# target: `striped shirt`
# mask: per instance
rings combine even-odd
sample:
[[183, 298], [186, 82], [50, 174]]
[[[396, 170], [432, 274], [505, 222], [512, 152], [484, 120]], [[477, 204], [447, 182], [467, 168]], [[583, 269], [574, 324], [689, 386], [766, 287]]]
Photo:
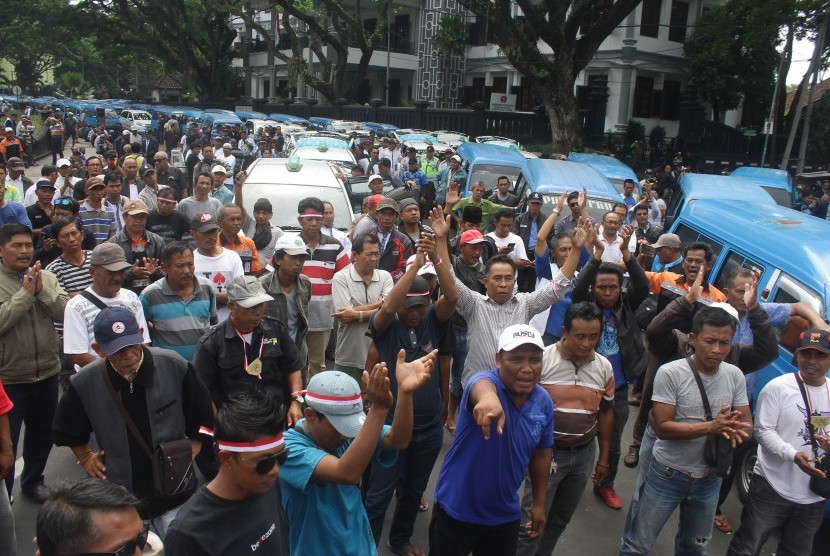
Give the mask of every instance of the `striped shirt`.
[[550, 285], [530, 293], [519, 293], [505, 303], [499, 304], [487, 295], [480, 294], [470, 289], [456, 277], [453, 277], [460, 295], [456, 310], [467, 322], [469, 334], [468, 342], [469, 352], [466, 358], [462, 375], [462, 385], [466, 386], [467, 380], [477, 372], [496, 368], [495, 356], [497, 349], [499, 336], [504, 329], [515, 324], [527, 324], [533, 316], [540, 313], [565, 297], [571, 287], [571, 281], [558, 272]]
[[[88, 353], [96, 357], [99, 355], [90, 347], [94, 340], [93, 323], [100, 309], [80, 294], [70, 299], [66, 306], [64, 314], [64, 354], [77, 354]], [[141, 303], [134, 292], [121, 288], [117, 298], [104, 298], [95, 293], [91, 286], [83, 290], [92, 294], [108, 307], [125, 307], [134, 313], [139, 327], [143, 329], [144, 343], [150, 344], [149, 330], [144, 315]]]
[[212, 285], [207, 279], [196, 276], [194, 280], [194, 291], [186, 301], [170, 288], [166, 277], [146, 287], [139, 297], [147, 320], [153, 325], [151, 332], [152, 346], [175, 351], [187, 360], [193, 360], [199, 339], [209, 330], [210, 326], [218, 323], [216, 300]]
[[304, 263], [302, 274], [308, 277], [311, 283], [311, 296], [308, 306], [309, 331], [321, 331], [333, 329], [334, 320], [331, 315], [334, 311], [332, 291], [332, 281], [335, 273], [351, 265], [348, 255], [339, 241], [321, 233], [318, 245], [313, 249], [305, 238], [303, 238], [312, 256]]
[[548, 393], [553, 401], [554, 409], [554, 440], [556, 445], [567, 447], [581, 446], [592, 440], [598, 431], [598, 413], [601, 401], [613, 403], [615, 392], [615, 380], [612, 366], [609, 360], [595, 351], [581, 367], [576, 367], [574, 363], [565, 357], [562, 351], [562, 341], [545, 348], [540, 384]]
[[59, 257], [50, 263], [46, 268], [55, 275], [61, 287], [68, 293], [78, 292], [87, 288], [92, 283], [92, 278], [89, 272], [91, 251], [84, 251], [84, 260], [81, 266], [77, 266], [67, 261], [63, 257]]
[[84, 202], [80, 207], [79, 216], [85, 229], [89, 229], [94, 234], [97, 244], [102, 243], [117, 232], [116, 228], [115, 215], [112, 211], [106, 210], [103, 206], [101, 211], [96, 210], [87, 203], [89, 202]]
[[[60, 257], [49, 263], [46, 269], [55, 275], [61, 287], [69, 294], [81, 291], [91, 285], [92, 278], [89, 272], [91, 251], [84, 251], [84, 260], [81, 266], [77, 266], [67, 261]], [[55, 323], [55, 327], [60, 337], [63, 333], [63, 323]]]

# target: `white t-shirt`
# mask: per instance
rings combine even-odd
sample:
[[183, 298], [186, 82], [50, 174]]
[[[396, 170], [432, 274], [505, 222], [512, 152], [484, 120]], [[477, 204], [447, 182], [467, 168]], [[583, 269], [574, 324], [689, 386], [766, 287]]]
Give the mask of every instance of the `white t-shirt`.
[[[218, 294], [227, 292], [227, 284], [235, 278], [244, 275], [242, 261], [238, 254], [232, 250], [221, 248], [221, 253], [213, 257], [202, 255], [198, 250], [194, 251], [195, 270], [197, 275], [205, 278], [212, 284], [214, 292]], [[217, 307], [217, 314], [220, 322], [228, 318], [230, 311], [227, 306]]]
[[[794, 455], [801, 450], [813, 455], [806, 424], [806, 410], [794, 373], [787, 373], [770, 381], [760, 392], [754, 429], [754, 434], [759, 444], [758, 458], [754, 471], [763, 476], [781, 497], [798, 504], [810, 504], [824, 500], [809, 489], [809, 476], [794, 463]], [[805, 384], [811, 403], [811, 410], [819, 412], [821, 416], [830, 416], [830, 385], [826, 379], [824, 387], [812, 387]], [[828, 434], [829, 428], [816, 430], [820, 434]], [[823, 451], [819, 447], [819, 456]]]
[[506, 254], [513, 260], [528, 260], [528, 258], [524, 244], [521, 237], [511, 232], [504, 238], [500, 238], [493, 232], [491, 232], [486, 235], [493, 239], [497, 247], [500, 248], [505, 247], [512, 243], [514, 246], [513, 250]]
[[[94, 340], [94, 333], [93, 329], [94, 319], [101, 310], [80, 294], [70, 299], [66, 306], [64, 317], [64, 353], [69, 354], [82, 354], [87, 353], [96, 357], [99, 355], [90, 347]], [[95, 293], [90, 285], [85, 291], [91, 293], [108, 307], [125, 307], [135, 314], [139, 327], [143, 328], [144, 342], [150, 344], [149, 330], [140, 300], [134, 292], [122, 288], [116, 298], [108, 298], [102, 297]]]

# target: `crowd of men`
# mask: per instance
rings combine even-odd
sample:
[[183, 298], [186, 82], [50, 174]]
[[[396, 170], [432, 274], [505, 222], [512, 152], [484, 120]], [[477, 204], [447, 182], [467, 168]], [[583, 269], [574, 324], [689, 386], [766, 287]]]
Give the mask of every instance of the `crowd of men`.
[[[637, 471], [619, 554], [648, 554], [673, 511], [680, 508], [676, 553], [704, 555], [713, 530], [729, 524], [719, 510], [732, 482], [705, 455], [708, 438], [722, 437], [733, 449], [755, 433], [760, 457], [730, 554], [755, 555], [773, 528], [783, 528], [778, 554], [809, 554], [825, 501], [809, 489], [810, 478], [824, 475], [814, 464], [828, 449], [830, 327], [808, 305], [757, 303], [757, 277], [747, 269], [733, 271], [723, 292], [707, 281], [714, 257], [711, 246], [663, 232], [656, 182], [626, 183], [625, 199], [596, 222], [588, 215], [586, 191], [562, 194], [549, 215], [536, 192], [521, 200], [510, 193], [510, 178], [471, 184], [469, 198], [462, 195], [466, 177], [458, 155], [404, 153], [393, 141], [354, 145], [360, 167], [371, 174], [364, 212], [349, 232], [333, 228], [334, 208], [324, 199], [306, 197], [297, 205], [297, 234], [272, 226], [272, 202], [258, 198], [250, 215], [245, 208], [245, 179], [225, 145], [201, 147], [185, 177], [169, 166], [167, 137], [152, 153], [141, 143], [126, 155], [113, 146], [85, 157], [82, 173], [66, 158], [42, 167], [39, 182], [19, 181], [23, 160], [8, 159], [0, 190], [0, 476], [0, 554], [16, 553], [11, 504], [15, 457], [24, 459], [20, 493], [43, 504], [36, 524], [39, 554], [134, 553], [155, 533], [168, 554], [375, 554], [386, 526], [390, 551], [401, 555], [553, 554], [588, 485], [611, 510], [624, 507], [614, 485], [621, 458]], [[794, 315], [808, 321], [795, 353], [799, 372], [774, 379], [762, 392], [753, 423], [745, 377], [779, 357], [776, 333]], [[90, 478], [70, 485], [43, 475], [52, 446], [68, 447]], [[428, 548], [411, 540], [418, 514], [431, 510]], [[631, 446], [623, 459], [623, 432], [632, 403], [638, 410]], [[384, 176], [397, 177], [396, 195], [382, 195]], [[446, 429], [454, 438], [436, 471]], [[433, 500], [423, 496], [434, 471], [438, 476]], [[168, 460], [174, 484], [156, 468]], [[813, 447], [804, 437], [805, 427], [815, 432]]]

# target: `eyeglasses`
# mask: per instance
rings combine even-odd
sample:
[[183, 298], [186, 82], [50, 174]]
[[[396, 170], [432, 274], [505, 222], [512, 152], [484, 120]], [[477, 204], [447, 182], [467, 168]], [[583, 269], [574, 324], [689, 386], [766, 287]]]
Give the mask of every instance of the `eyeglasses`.
[[[259, 475], [266, 475], [272, 471], [276, 464], [284, 465], [287, 459], [289, 453], [289, 449], [284, 449], [276, 454], [271, 455], [256, 462], [254, 466], [255, 472]], [[240, 458], [244, 461], [251, 462], [251, 460]]]
[[81, 553], [70, 555], [73, 556], [132, 556], [137, 548], [142, 551], [144, 550], [146, 546], [150, 528], [150, 524], [145, 522], [142, 530], [136, 538], [130, 541], [119, 549], [113, 552], [103, 553]]

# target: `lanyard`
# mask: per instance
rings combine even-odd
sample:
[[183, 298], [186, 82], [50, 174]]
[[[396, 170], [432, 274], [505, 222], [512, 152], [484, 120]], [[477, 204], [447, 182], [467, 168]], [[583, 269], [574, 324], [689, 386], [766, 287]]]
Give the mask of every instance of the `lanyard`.
[[[234, 329], [243, 344], [243, 369], [246, 373], [249, 365], [247, 355], [247, 343], [243, 335], [238, 331], [240, 330]], [[260, 344], [259, 353], [257, 359], [261, 360], [262, 355], [264, 346], [264, 333]], [[262, 380], [261, 373], [257, 375], [258, 380]], [[252, 341], [253, 339], [253, 331], [252, 333]]]
[[[809, 388], [805, 388], [809, 404], [807, 410], [810, 415], [808, 415], [808, 420], [813, 412], [820, 414], [820, 412], [814, 404], [811, 396]], [[828, 402], [830, 402], [830, 386], [828, 386], [828, 382], [825, 378], [825, 387], [827, 395]], [[799, 377], [803, 380], [799, 371]]]

